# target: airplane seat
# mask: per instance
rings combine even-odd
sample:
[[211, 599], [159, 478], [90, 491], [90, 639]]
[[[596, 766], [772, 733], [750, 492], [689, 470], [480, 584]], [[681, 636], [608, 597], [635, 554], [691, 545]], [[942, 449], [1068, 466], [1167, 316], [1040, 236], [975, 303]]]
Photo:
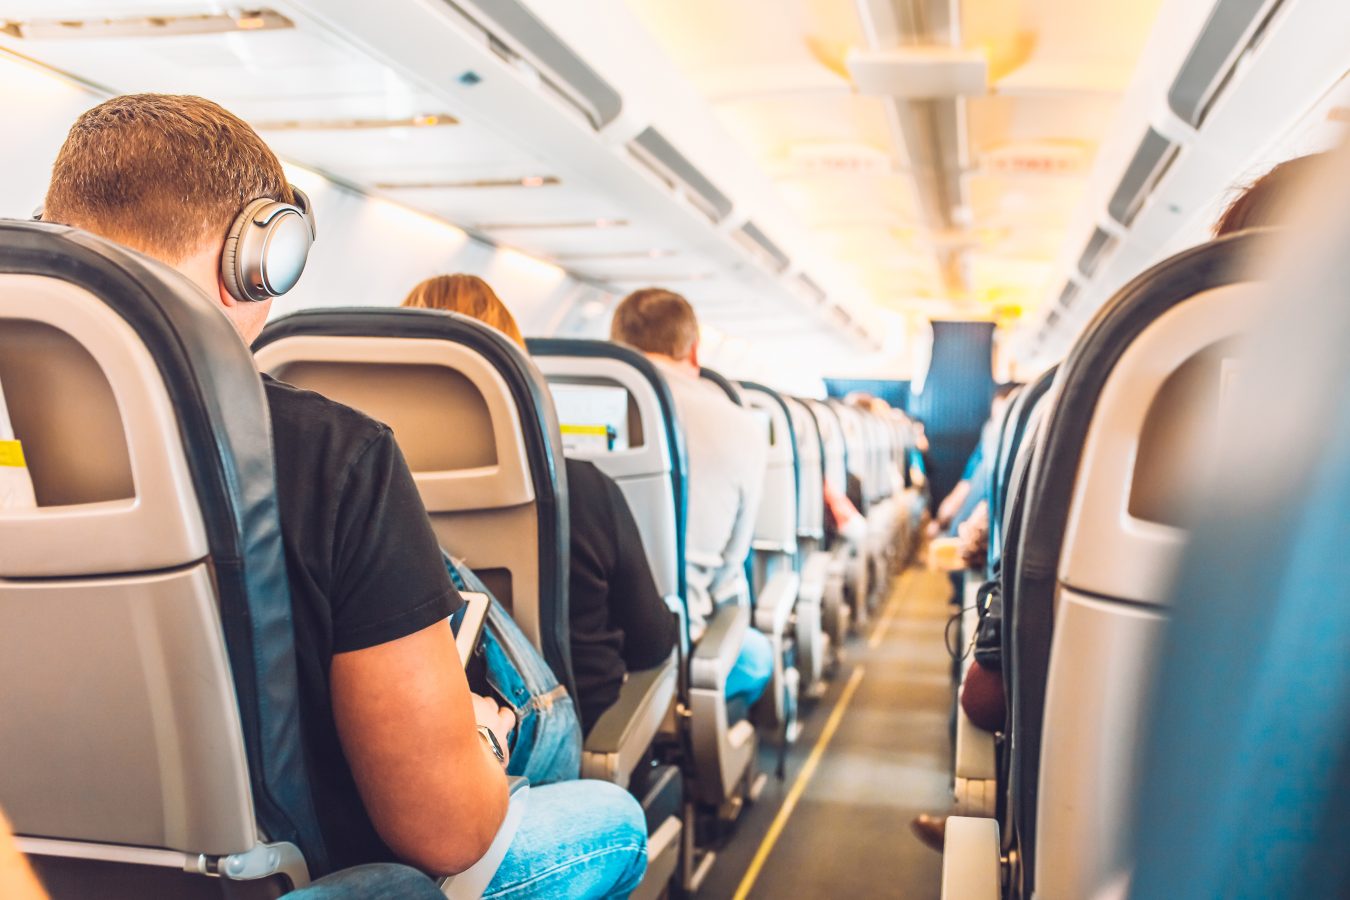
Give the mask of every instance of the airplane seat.
[[0, 221], [0, 383], [31, 474], [36, 505], [0, 509], [0, 797], [24, 851], [54, 897], [104, 896], [273, 897], [327, 870], [326, 851], [310, 799], [298, 724], [298, 692], [285, 565], [278, 524], [267, 411], [261, 385], [232, 326], [198, 290], [165, 266], [89, 234], [43, 223]]
[[1015, 895], [1051, 899], [1089, 895], [1103, 876], [1114, 871], [1124, 850], [1126, 811], [1135, 781], [1144, 693], [1166, 618], [1163, 598], [1186, 536], [1176, 504], [1195, 472], [1186, 468], [1198, 451], [1213, 450], [1217, 417], [1193, 415], [1196, 409], [1217, 409], [1224, 403], [1235, 339], [1252, 326], [1262, 308], [1261, 290], [1243, 273], [1243, 263], [1261, 250], [1262, 235], [1242, 234], [1198, 246], [1155, 265], [1118, 292], [1088, 325], [1055, 378], [1055, 401], [1040, 426], [1030, 472], [1015, 571], [1015, 598], [1010, 610], [1012, 731], [1009, 811], [1019, 863]]
[[[827, 572], [827, 585], [822, 607], [822, 622], [831, 639], [835, 662], [839, 660], [847, 636], [854, 627], [853, 611], [856, 606], [855, 598], [867, 592], [866, 543], [841, 533], [835, 537], [830, 547], [831, 562]], [[848, 497], [849, 450], [841, 419], [833, 403], [813, 400], [808, 404], [824, 441], [825, 455], [824, 481], [836, 496]]]
[[802, 696], [817, 696], [823, 692], [825, 676], [825, 661], [830, 652], [830, 636], [824, 629], [822, 613], [831, 557], [824, 547], [824, 476], [825, 458], [823, 442], [813, 415], [805, 402], [793, 397], [785, 397], [792, 419], [800, 463], [798, 498], [797, 542], [799, 549], [801, 583], [796, 610], [796, 643]]
[[[1135, 859], [1123, 860], [1129, 897], [1341, 897], [1350, 883], [1350, 856], [1345, 853], [1347, 782], [1347, 688], [1344, 639], [1350, 628], [1345, 593], [1347, 515], [1350, 499], [1350, 416], [1346, 344], [1350, 336], [1347, 257], [1346, 180], [1339, 176], [1316, 184], [1322, 220], [1302, 226], [1281, 249], [1294, 252], [1270, 276], [1272, 311], [1256, 330], [1234, 377], [1241, 400], [1223, 403], [1220, 439], [1206, 462], [1209, 475], [1195, 499], [1192, 535], [1169, 595], [1169, 632], [1153, 669], [1157, 691], [1148, 716], [1144, 756], [1132, 815]], [[1334, 158], [1344, 173], [1344, 149]]]
[[923, 486], [908, 462], [915, 450], [912, 426], [907, 416], [898, 410], [894, 410], [888, 426], [891, 430], [892, 454], [889, 464], [893, 479], [896, 485], [900, 536], [899, 561], [902, 568], [912, 559], [919, 546], [924, 514], [928, 506]]
[[[994, 817], [1000, 821], [999, 833], [1005, 855], [1011, 847], [1012, 828], [1008, 820], [1011, 757], [1007, 739], [1012, 730], [1010, 651], [1010, 610], [1015, 601], [1012, 574], [1017, 568], [1017, 547], [1026, 496], [1026, 486], [1035, 448], [1034, 434], [1052, 398], [1046, 395], [1053, 378], [1047, 374], [1029, 387], [1033, 404], [1021, 417], [1021, 430], [1014, 437], [1013, 467], [1008, 479], [1006, 503], [998, 521], [991, 518], [991, 541], [995, 539], [993, 529], [995, 522], [1004, 527], [1008, 540], [1007, 548], [999, 548], [1000, 564], [992, 569], [990, 579], [983, 587], [987, 609], [983, 614], [995, 620], [1000, 640], [1001, 675], [1004, 688], [1005, 711], [1003, 732], [996, 735], [975, 726], [958, 703], [955, 743], [953, 791], [957, 813], [966, 816]], [[968, 664], [963, 673], [962, 690], [969, 668]]]
[[[769, 425], [769, 446], [762, 496], [752, 540], [754, 626], [769, 638], [775, 653], [770, 686], [760, 706], [761, 723], [782, 730], [788, 743], [795, 742], [801, 728], [797, 716], [800, 673], [797, 667], [798, 650], [795, 639], [799, 624], [797, 606], [802, 584], [797, 536], [799, 520], [799, 495], [802, 478], [796, 433], [789, 405], [779, 393], [754, 382], [740, 382], [738, 386], [747, 408], [766, 415]], [[809, 636], [810, 643], [818, 643], [818, 636]]]
[[[675, 698], [688, 715], [674, 718], [689, 737], [691, 778], [687, 781], [676, 766], [663, 765], [645, 774], [646, 787], [635, 785], [649, 818], [649, 873], [635, 897], [652, 896], [647, 887], [666, 884], [681, 862], [680, 883], [688, 889], [695, 881], [692, 820], [683, 808], [686, 787], [711, 803], [722, 803], [748, 776], [757, 744], [754, 727], [725, 700], [726, 671], [693, 666], [686, 611], [685, 520], [687, 505], [687, 456], [673, 398], [659, 369], [641, 353], [615, 343], [586, 339], [530, 338], [526, 344], [547, 381], [559, 411], [568, 456], [589, 460], [618, 483], [638, 524], [657, 587], [682, 620], [670, 699], [663, 702], [667, 711]], [[749, 614], [726, 613], [740, 629], [702, 638], [715, 657], [729, 653], [734, 661]], [[607, 722], [603, 716], [588, 739], [582, 773], [590, 775], [612, 769], [612, 751], [594, 744]], [[617, 706], [624, 705], [635, 679], [631, 672]], [[670, 716], [663, 712], [659, 728], [670, 728]], [[598, 430], [607, 436], [603, 441], [590, 436]]]
[[575, 697], [572, 675], [567, 592], [569, 565], [567, 498], [559, 432], [545, 382], [523, 352], [498, 332], [469, 317], [439, 311], [393, 308], [329, 308], [294, 312], [270, 323], [253, 346], [259, 371], [353, 407], [390, 426], [409, 466], [442, 547], [472, 568], [543, 656], [562, 685]]
[[731, 401], [739, 406], [746, 406], [745, 399], [739, 385], [716, 371], [703, 366], [699, 371], [700, 377], [711, 382], [724, 392]]
[[1042, 398], [1050, 392], [1059, 366], [1054, 364], [1022, 388], [1009, 406], [993, 474], [994, 478], [990, 516], [989, 544], [991, 572], [994, 572], [1002, 558], [1004, 545], [1005, 519], [1013, 482], [1013, 470], [1033, 422], [1043, 414]]
[[864, 552], [858, 554], [855, 561], [858, 571], [853, 578], [854, 590], [850, 592], [851, 616], [855, 628], [861, 630], [870, 619], [884, 585], [880, 583], [876, 573], [884, 568], [877, 557], [884, 540], [883, 511], [874, 510], [876, 494], [871, 468], [871, 453], [860, 411], [838, 400], [830, 400], [830, 404], [839, 419], [847, 448], [846, 464], [849, 472], [858, 482], [860, 504], [859, 509], [867, 524], [867, 537], [864, 543]]

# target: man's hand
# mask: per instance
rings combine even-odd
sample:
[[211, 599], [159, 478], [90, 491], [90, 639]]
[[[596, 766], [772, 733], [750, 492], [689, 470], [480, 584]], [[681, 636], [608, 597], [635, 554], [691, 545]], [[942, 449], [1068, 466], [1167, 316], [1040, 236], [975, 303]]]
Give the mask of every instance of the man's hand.
[[505, 757], [503, 764], [509, 763], [510, 751], [508, 740], [509, 733], [516, 725], [515, 713], [507, 707], [501, 707], [492, 699], [475, 694], [471, 694], [475, 719], [477, 724], [488, 728], [496, 737]]

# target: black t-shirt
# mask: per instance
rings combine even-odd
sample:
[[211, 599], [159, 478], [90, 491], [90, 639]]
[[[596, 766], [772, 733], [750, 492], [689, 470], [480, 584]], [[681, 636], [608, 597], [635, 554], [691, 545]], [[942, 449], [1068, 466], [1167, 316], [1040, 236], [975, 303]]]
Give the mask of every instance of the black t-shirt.
[[635, 520], [618, 485], [589, 462], [567, 459], [566, 468], [569, 496], [571, 543], [569, 606], [573, 669], [583, 730], [588, 733], [603, 712], [616, 701], [626, 672], [654, 667], [673, 651], [677, 637], [676, 620], [657, 590]]
[[338, 738], [330, 694], [330, 668], [333, 654], [368, 648], [410, 635], [450, 616], [463, 602], [448, 578], [440, 550], [411, 475], [389, 427], [319, 395], [264, 377], [272, 424], [279, 513], [292, 601], [301, 708], [301, 727], [316, 810], [334, 869], [396, 857], [377, 835], [363, 805]]

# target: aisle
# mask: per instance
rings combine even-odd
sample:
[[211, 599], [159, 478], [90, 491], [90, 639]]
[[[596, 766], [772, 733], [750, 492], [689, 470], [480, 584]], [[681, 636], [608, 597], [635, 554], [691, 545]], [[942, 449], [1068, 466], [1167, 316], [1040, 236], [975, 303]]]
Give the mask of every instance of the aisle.
[[[744, 817], [736, 836], [722, 854], [699, 895], [703, 898], [807, 898], [852, 897], [936, 898], [939, 892], [941, 856], [919, 844], [908, 828], [914, 814], [946, 810], [949, 803], [951, 666], [942, 641], [948, 610], [949, 581], [944, 574], [911, 568], [897, 581], [868, 638], [851, 642], [846, 665], [810, 717], [803, 735], [790, 757], [786, 781], [770, 780], [760, 800]], [[777, 751], [767, 747], [762, 760], [765, 771], [773, 771]]]

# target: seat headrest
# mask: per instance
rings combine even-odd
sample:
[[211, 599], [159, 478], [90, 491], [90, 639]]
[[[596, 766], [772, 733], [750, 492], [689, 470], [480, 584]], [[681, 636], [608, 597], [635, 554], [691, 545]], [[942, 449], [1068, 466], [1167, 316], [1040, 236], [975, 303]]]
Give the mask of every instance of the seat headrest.
[[[546, 359], [608, 360], [633, 370], [650, 389], [655, 399], [660, 421], [640, 423], [645, 435], [663, 434], [671, 455], [670, 479], [675, 511], [676, 562], [675, 575], [679, 597], [683, 600], [688, 598], [685, 567], [688, 490], [688, 456], [673, 397], [668, 384], [656, 364], [641, 353], [625, 345], [601, 340], [560, 338], [527, 338], [527, 347], [535, 358]], [[645, 411], [639, 407], [639, 414], [645, 416]]]

